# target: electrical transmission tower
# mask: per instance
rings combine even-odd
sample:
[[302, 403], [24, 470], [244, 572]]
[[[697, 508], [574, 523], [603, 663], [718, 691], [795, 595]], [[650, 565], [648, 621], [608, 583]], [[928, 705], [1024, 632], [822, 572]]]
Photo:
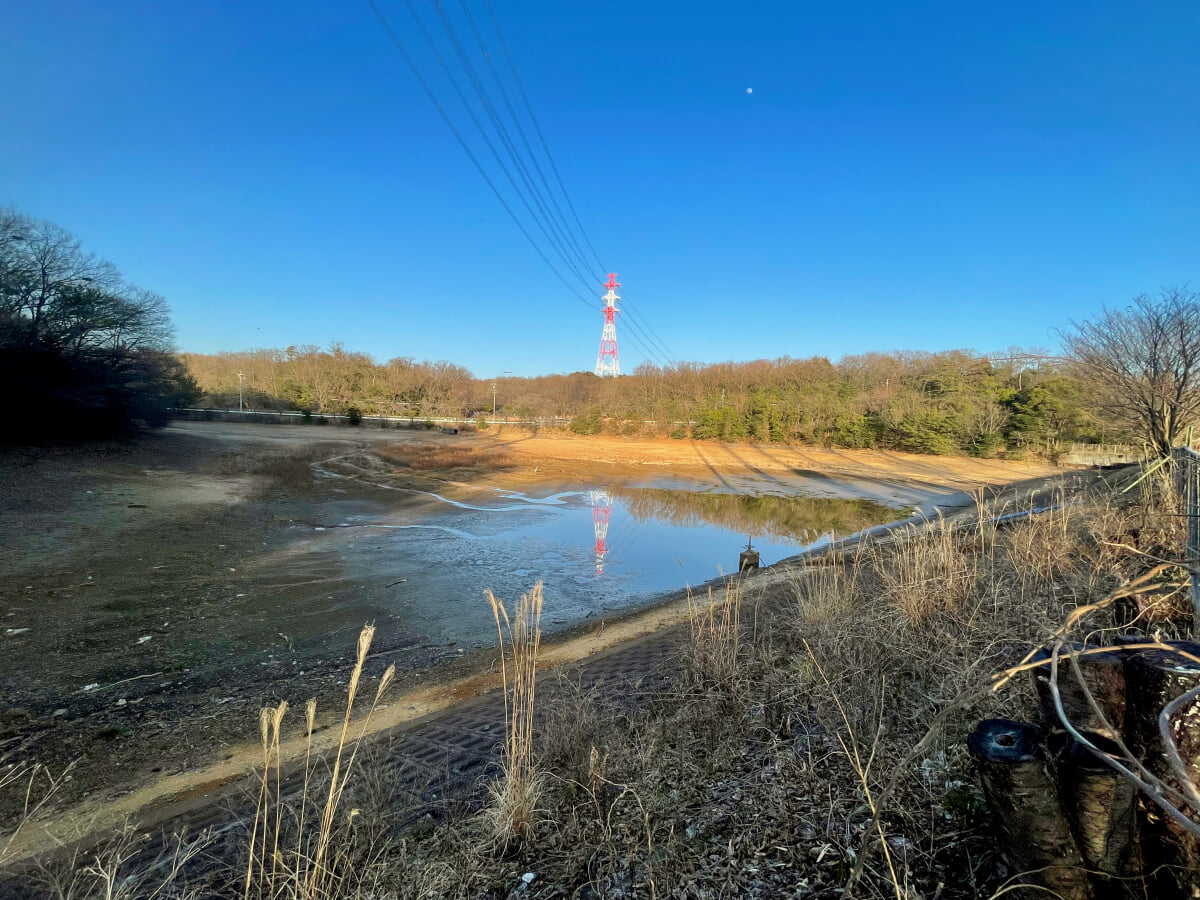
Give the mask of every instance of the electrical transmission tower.
[[620, 370], [615, 325], [615, 316], [619, 311], [615, 302], [621, 298], [615, 292], [621, 286], [616, 280], [616, 273], [609, 273], [609, 279], [604, 286], [608, 291], [603, 298], [605, 304], [603, 308], [605, 319], [595, 370], [596, 376], [616, 376], [620, 374]]
[[604, 560], [608, 552], [606, 544], [607, 536], [612, 510], [612, 497], [605, 491], [589, 491], [589, 498], [591, 506], [594, 526], [595, 542], [596, 575], [603, 575]]

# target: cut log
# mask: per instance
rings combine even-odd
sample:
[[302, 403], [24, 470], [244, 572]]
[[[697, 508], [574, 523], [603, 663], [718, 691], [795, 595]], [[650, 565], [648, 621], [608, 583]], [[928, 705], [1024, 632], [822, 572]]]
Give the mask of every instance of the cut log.
[[968, 748], [977, 762], [984, 794], [997, 824], [1001, 853], [1021, 882], [1031, 886], [1028, 890], [1015, 892], [1014, 896], [1044, 899], [1047, 889], [1065, 900], [1090, 900], [1093, 896], [1081, 853], [1058, 802], [1055, 784], [1040, 742], [1043, 731], [1034, 725], [1003, 719], [992, 719], [980, 723], [968, 738]]
[[[1076, 657], [1087, 687], [1103, 713], [1108, 725], [1094, 712], [1066, 654], [1086, 649], [1083, 645], [1068, 645], [1060, 652], [1058, 664], [1058, 686], [1064, 710], [1072, 725], [1078, 730], [1092, 732], [1111, 738], [1123, 733], [1126, 704], [1125, 673], [1124, 664], [1127, 652], [1120, 648], [1100, 653], [1091, 653]], [[1050, 687], [1051, 667], [1048, 663], [1032, 670], [1043, 727], [1053, 731], [1062, 729]], [[1032, 661], [1050, 660], [1050, 650], [1043, 650]]]
[[[1077, 741], [1064, 733], [1060, 733], [1049, 741], [1057, 779], [1059, 800], [1089, 871], [1095, 896], [1099, 898], [1121, 898], [1137, 896], [1133, 879], [1139, 873], [1135, 828], [1136, 789], [1132, 781], [1122, 776]], [[1084, 732], [1084, 737], [1097, 749], [1112, 756], [1119, 756], [1119, 746], [1102, 735]]]
[[[1158, 650], [1131, 653], [1126, 666], [1128, 714], [1126, 720], [1126, 743], [1152, 773], [1177, 790], [1189, 793], [1180, 773], [1172, 765], [1159, 728], [1159, 719], [1168, 704], [1200, 685], [1200, 665], [1173, 652]], [[1152, 799], [1142, 796], [1138, 803], [1139, 830], [1141, 850], [1156, 896], [1168, 900], [1193, 896], [1192, 885], [1200, 882], [1200, 841], [1181, 824], [1164, 813]], [[1171, 721], [1171, 733], [1187, 767], [1193, 774], [1200, 762], [1200, 714], [1177, 710]], [[1200, 659], [1200, 644], [1180, 641], [1170, 644]], [[1173, 805], [1185, 811], [1197, 811], [1177, 800]]]

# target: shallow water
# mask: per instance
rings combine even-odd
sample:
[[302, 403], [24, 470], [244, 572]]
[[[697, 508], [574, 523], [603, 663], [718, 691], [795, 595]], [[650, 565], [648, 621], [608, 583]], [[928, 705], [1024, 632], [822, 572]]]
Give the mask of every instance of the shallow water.
[[834, 532], [840, 537], [903, 516], [906, 512], [863, 500], [753, 496], [655, 489], [563, 490], [542, 496], [500, 490], [467, 503], [430, 493], [419, 518], [350, 516], [337, 527], [361, 530], [362, 537], [342, 546], [343, 561], [352, 572], [368, 573], [376, 600], [390, 616], [407, 620], [434, 641], [469, 645], [491, 640], [490, 612], [481, 595], [486, 587], [509, 603], [541, 579], [545, 584], [544, 626], [560, 628], [648, 602], [658, 595], [734, 572], [750, 534], [765, 566], [792, 555]]

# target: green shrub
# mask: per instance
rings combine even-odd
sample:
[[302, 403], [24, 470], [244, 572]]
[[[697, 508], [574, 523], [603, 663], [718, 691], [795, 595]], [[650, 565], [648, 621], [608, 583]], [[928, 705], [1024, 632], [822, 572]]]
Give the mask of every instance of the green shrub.
[[877, 445], [882, 433], [882, 425], [877, 417], [865, 415], [840, 415], [835, 418], [834, 427], [830, 440], [833, 445], [844, 448], [868, 449]]
[[989, 459], [995, 457], [1004, 444], [1003, 434], [997, 432], [990, 432], [978, 436], [971, 440], [967, 447], [968, 454], [974, 457]]
[[362, 412], [355, 406], [350, 406], [347, 410], [347, 424], [352, 427], [356, 427], [360, 425], [362, 421]]
[[904, 417], [896, 428], [898, 449], [916, 453], [946, 455], [953, 453], [956, 448], [954, 438], [954, 417], [932, 410], [928, 410]]
[[596, 410], [574, 417], [569, 424], [568, 429], [573, 433], [581, 435], [596, 435], [601, 433], [603, 429], [603, 420]]

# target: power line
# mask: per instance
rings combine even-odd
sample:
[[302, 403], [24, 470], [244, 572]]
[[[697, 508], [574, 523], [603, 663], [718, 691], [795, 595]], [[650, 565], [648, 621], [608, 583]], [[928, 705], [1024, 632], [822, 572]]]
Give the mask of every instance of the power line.
[[553, 264], [541, 249], [504, 198], [441, 104], [386, 18], [374, 0], [366, 0], [395, 47], [461, 147], [502, 206], [541, 259], [570, 292], [588, 306], [592, 305], [566, 279]]
[[[551, 214], [547, 210], [541, 196], [515, 146], [507, 128], [496, 113], [495, 107], [440, 0], [432, 0], [434, 11], [466, 76], [472, 87], [486, 115], [530, 197], [542, 215], [540, 219], [522, 195], [527, 209], [537, 222], [543, 233], [564, 262], [581, 281], [585, 285], [590, 284], [583, 272], [589, 266], [579, 267]], [[520, 192], [520, 188], [512, 181], [513, 189]]]
[[[403, 0], [419, 31], [508, 183], [537, 228], [566, 269], [591, 295], [597, 285], [584, 273], [592, 268], [548, 181], [490, 55], [486, 43], [465, 0], [459, 1], [501, 98], [545, 192], [544, 196], [526, 165], [458, 35], [441, 0], [432, 0], [436, 15], [488, 119], [525, 189], [523, 190], [481, 122], [411, 0]], [[366, 1], [418, 82], [482, 178], [534, 250], [572, 296], [594, 311], [598, 305], [574, 287], [549, 257], [512, 208], [423, 75], [375, 0]], [[545, 156], [579, 233], [604, 275], [605, 269], [579, 217], [547, 143], [490, 1], [484, 2]], [[649, 362], [660, 366], [674, 357], [649, 323], [633, 307], [626, 306], [626, 337]]]
[[[472, 122], [514, 191], [539, 229], [572, 272], [586, 285], [586, 281], [557, 246], [532, 208], [526, 196], [521, 190], [472, 108], [460, 86], [440, 52], [432, 36], [426, 28], [411, 0], [403, 0], [413, 20], [442, 69], [453, 90], [458, 97]], [[374, 0], [367, 0], [375, 8]]]
[[605, 268], [584, 228], [553, 158], [516, 67], [514, 60], [504, 37], [490, 0], [484, 0], [494, 29], [496, 32], [518, 88], [552, 170], [552, 171], [578, 227], [601, 270]]
[[582, 249], [559, 204], [556, 196], [548, 181], [510, 99], [508, 93], [496, 68], [481, 31], [478, 27], [467, 0], [458, 0], [506, 109], [516, 128], [522, 143], [545, 190], [546, 195], [554, 209], [564, 232], [569, 239], [574, 249], [585, 262], [585, 268], [590, 267], [583, 255]]
[[[625, 329], [624, 334], [636, 344], [648, 361], [661, 366], [661, 354], [654, 350], [640, 326], [632, 319], [626, 319], [623, 326]], [[624, 305], [620, 311], [626, 312]]]
[[658, 349], [663, 357], [669, 362], [675, 362], [674, 354], [667, 348], [665, 344], [645, 319], [638, 314], [636, 309], [631, 306], [628, 298], [623, 297], [623, 311], [628, 313], [632, 321], [639, 323], [648, 334], [648, 337], [651, 341]]

